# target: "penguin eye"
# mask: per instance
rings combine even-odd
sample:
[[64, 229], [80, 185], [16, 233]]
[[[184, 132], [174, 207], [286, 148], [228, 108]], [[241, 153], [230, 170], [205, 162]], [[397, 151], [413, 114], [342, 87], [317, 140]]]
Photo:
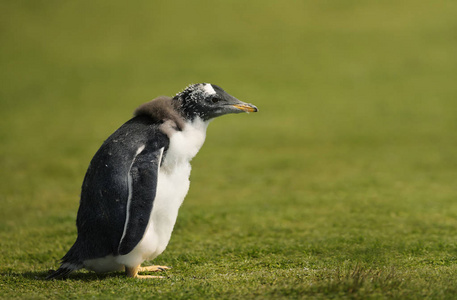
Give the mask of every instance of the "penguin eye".
[[217, 98], [212, 98], [211, 102], [212, 100], [212, 103], [217, 103], [221, 100]]

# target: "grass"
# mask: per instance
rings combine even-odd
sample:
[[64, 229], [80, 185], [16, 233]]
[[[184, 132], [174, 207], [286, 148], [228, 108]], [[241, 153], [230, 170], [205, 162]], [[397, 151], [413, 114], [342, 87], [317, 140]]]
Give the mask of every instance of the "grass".
[[[161, 3], [141, 1], [129, 6], [113, 1], [4, 1], [0, 3], [1, 56], [0, 89], [0, 298], [111, 298], [216, 299], [222, 298], [411, 299], [453, 299], [457, 291], [455, 280], [457, 273], [457, 138], [457, 75], [456, 4], [451, 1], [342, 1], [322, 2], [304, 1], [251, 3], [237, 0], [219, 3], [206, 1]], [[205, 145], [193, 162], [192, 183], [167, 250], [152, 263], [173, 266], [164, 280], [139, 281], [114, 273], [101, 275], [82, 271], [63, 281], [43, 281], [47, 273], [66, 252], [76, 238], [75, 222], [80, 186], [89, 161], [104, 139], [129, 118], [137, 105], [161, 94], [171, 95], [194, 82], [214, 82], [242, 100], [258, 105], [260, 113], [224, 117], [211, 123]]]

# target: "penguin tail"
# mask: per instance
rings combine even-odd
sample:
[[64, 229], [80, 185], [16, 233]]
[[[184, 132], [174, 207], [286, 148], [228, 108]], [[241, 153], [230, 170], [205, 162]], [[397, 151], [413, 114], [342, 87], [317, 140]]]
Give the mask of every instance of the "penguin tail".
[[69, 263], [63, 263], [58, 269], [54, 271], [49, 271], [52, 272], [52, 273], [47, 276], [46, 279], [47, 280], [59, 279], [63, 279], [67, 278], [70, 273], [77, 270], [82, 268], [82, 265], [73, 264]]

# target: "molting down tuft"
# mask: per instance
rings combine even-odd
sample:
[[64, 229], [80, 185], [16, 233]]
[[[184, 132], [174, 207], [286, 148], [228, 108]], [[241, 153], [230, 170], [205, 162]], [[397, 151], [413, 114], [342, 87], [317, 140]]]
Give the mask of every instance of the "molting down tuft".
[[141, 105], [134, 111], [134, 116], [146, 115], [146, 116], [150, 117], [155, 121], [163, 123], [174, 123], [173, 126], [180, 130], [184, 129], [185, 124], [183, 119], [181, 115], [177, 109], [180, 106], [178, 102], [169, 97], [162, 96]]

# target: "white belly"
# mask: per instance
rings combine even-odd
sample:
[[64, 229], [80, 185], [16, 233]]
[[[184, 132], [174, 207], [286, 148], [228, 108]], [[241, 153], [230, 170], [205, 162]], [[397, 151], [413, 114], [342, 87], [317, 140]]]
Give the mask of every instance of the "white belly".
[[166, 155], [158, 173], [157, 193], [153, 203], [153, 207], [145, 234], [137, 246], [129, 253], [125, 255], [115, 256], [111, 255], [101, 258], [84, 261], [85, 268], [99, 272], [104, 272], [120, 270], [125, 266], [134, 267], [139, 265], [148, 259], [153, 259], [162, 253], [168, 244], [176, 221], [179, 209], [188, 191], [190, 183], [189, 179], [191, 168], [190, 161], [197, 153], [204, 141], [206, 133], [207, 123], [197, 119], [192, 123], [186, 124], [184, 130], [173, 134], [170, 138], [170, 144]]
[[189, 177], [191, 168], [189, 162], [174, 168], [173, 172], [168, 173], [161, 169], [158, 178], [157, 194], [153, 204], [153, 208], [147, 228], [144, 237], [134, 249], [126, 255], [118, 256], [116, 260], [120, 264], [130, 266], [136, 266], [148, 259], [153, 259], [162, 253], [168, 244], [178, 215], [178, 211], [189, 189]]

